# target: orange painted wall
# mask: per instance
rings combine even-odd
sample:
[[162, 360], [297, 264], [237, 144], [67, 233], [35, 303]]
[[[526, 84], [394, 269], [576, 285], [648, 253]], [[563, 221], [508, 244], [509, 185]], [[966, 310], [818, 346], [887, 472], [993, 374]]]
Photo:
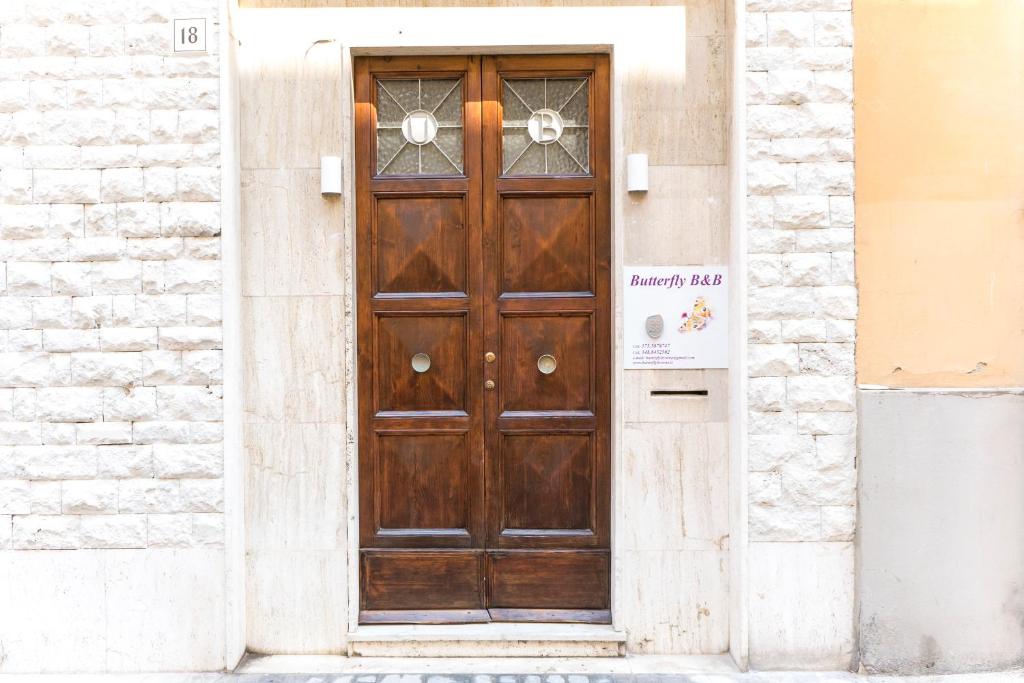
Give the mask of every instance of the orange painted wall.
[[860, 305], [857, 358], [858, 383], [907, 387], [930, 386], [967, 387], [1024, 386], [1024, 0], [855, 0], [856, 249]]

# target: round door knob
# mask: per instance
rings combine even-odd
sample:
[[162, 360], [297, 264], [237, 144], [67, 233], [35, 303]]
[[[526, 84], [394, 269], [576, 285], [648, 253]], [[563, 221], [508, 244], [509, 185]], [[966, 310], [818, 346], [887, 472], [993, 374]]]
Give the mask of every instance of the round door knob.
[[485, 361], [488, 363], [493, 363], [496, 359], [496, 355], [492, 352], [487, 352], [484, 357]]
[[549, 375], [554, 372], [557, 366], [557, 362], [553, 355], [545, 354], [538, 357], [537, 364], [538, 369], [542, 374]]
[[411, 359], [411, 365], [414, 371], [418, 373], [424, 373], [431, 367], [431, 360], [428, 354], [422, 353], [415, 353]]
[[493, 390], [495, 387], [495, 382], [492, 380], [486, 380], [484, 384], [484, 388], [487, 390]]

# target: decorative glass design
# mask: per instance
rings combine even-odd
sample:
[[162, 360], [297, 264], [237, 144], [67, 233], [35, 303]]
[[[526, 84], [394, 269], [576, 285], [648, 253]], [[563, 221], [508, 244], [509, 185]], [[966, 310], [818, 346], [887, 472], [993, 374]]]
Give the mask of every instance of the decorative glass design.
[[463, 174], [462, 79], [397, 79], [393, 80], [377, 80], [377, 175], [459, 175]]
[[589, 82], [587, 78], [536, 78], [532, 79], [503, 79], [503, 174], [510, 175], [586, 175], [590, 173], [589, 154]]

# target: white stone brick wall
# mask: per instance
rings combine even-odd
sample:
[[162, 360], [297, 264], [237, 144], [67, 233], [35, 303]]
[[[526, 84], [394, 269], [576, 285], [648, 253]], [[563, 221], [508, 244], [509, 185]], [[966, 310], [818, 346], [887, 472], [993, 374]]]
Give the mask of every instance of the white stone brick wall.
[[217, 0], [2, 0], [0, 14], [0, 549], [128, 548], [218, 546], [223, 544], [222, 386], [217, 24], [208, 26], [209, 56], [175, 56], [172, 50], [173, 17], [217, 16]]
[[853, 267], [853, 93], [851, 0], [747, 0], [746, 9], [749, 284], [749, 446], [750, 536], [752, 541], [848, 541], [853, 538], [856, 501], [854, 323], [858, 309]]

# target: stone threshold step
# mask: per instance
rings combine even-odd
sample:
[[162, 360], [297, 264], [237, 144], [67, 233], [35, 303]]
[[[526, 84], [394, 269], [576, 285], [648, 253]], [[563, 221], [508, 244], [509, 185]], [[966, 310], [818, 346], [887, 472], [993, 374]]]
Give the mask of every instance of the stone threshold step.
[[461, 657], [505, 657], [509, 656], [546, 657], [617, 657], [626, 653], [626, 634], [607, 625], [587, 624], [491, 624], [414, 625], [391, 626], [377, 625], [360, 626], [348, 634], [348, 655], [353, 656], [403, 657], [414, 656]]
[[[630, 655], [618, 657], [490, 657], [486, 656], [464, 657], [358, 657], [302, 655], [278, 655], [262, 656], [249, 653], [236, 669], [234, 673], [257, 674], [343, 674], [357, 676], [350, 683], [386, 683], [377, 677], [388, 676], [387, 683], [429, 683], [426, 678], [434, 675], [468, 677], [477, 677], [469, 683], [512, 683], [498, 680], [499, 676], [532, 676], [569, 675], [596, 676], [605, 678], [638, 675], [727, 675], [739, 673], [730, 655]], [[579, 678], [572, 681], [547, 681], [543, 683], [582, 683]], [[532, 677], [515, 683], [542, 683]], [[400, 680], [391, 676], [424, 677], [419, 679]], [[445, 683], [439, 680], [430, 683]]]
[[349, 633], [349, 655], [367, 657], [569, 657], [617, 657], [624, 654], [625, 634], [609, 625], [532, 623], [489, 623], [485, 624], [421, 625], [362, 625]]
[[515, 640], [558, 641], [625, 642], [626, 636], [624, 632], [616, 630], [611, 625], [583, 624], [517, 623], [493, 622], [482, 624], [421, 625], [361, 625], [348, 634], [349, 641], [364, 642], [368, 641], [393, 642], [411, 641], [428, 642], [462, 640], [485, 641]]

